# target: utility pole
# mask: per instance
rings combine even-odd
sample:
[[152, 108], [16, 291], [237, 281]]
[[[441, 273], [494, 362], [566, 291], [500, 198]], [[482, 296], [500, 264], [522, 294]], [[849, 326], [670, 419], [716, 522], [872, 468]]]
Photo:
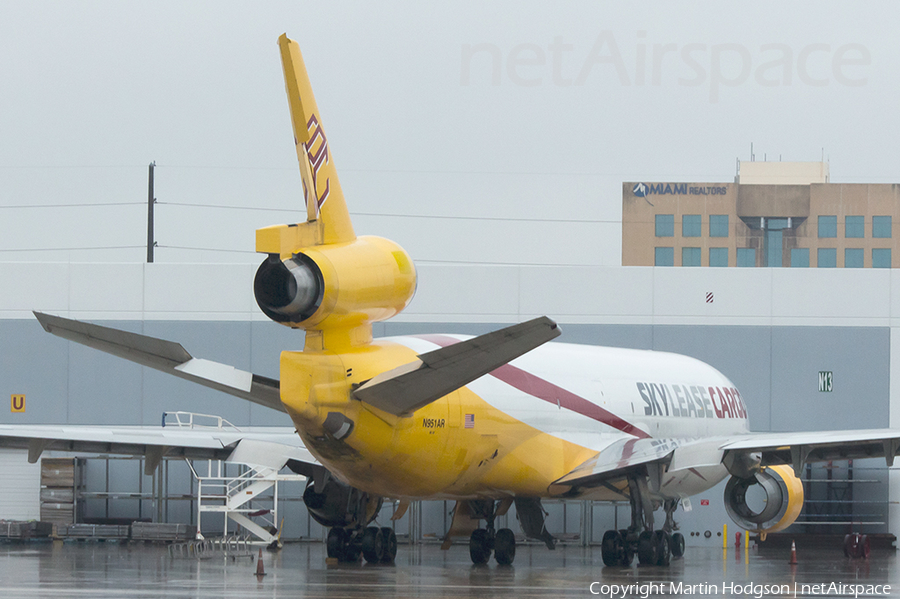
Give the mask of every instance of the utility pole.
[[154, 161], [149, 164], [148, 199], [148, 222], [147, 245], [147, 263], [154, 263], [154, 249], [156, 245], [154, 238], [154, 206], [156, 199], [154, 196], [154, 170], [156, 165]]

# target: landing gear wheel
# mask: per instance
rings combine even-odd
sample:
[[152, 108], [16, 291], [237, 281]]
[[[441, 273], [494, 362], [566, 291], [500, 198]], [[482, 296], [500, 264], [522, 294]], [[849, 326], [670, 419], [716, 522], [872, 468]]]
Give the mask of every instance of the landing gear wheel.
[[651, 531], [645, 531], [640, 534], [638, 541], [638, 554], [639, 564], [643, 566], [656, 565], [658, 560], [658, 543]]
[[383, 545], [384, 549], [382, 558], [382, 562], [387, 563], [394, 563], [397, 552], [397, 542], [396, 535], [393, 529], [389, 527], [382, 527], [381, 529], [383, 540]]
[[680, 558], [684, 555], [685, 547], [685, 540], [684, 536], [680, 533], [673, 533], [670, 538], [670, 548], [672, 556], [676, 558]]
[[362, 552], [366, 562], [372, 563], [376, 563], [382, 560], [384, 553], [384, 541], [381, 529], [377, 527], [373, 526], [365, 529], [362, 538]]
[[344, 561], [345, 549], [349, 535], [345, 529], [340, 527], [332, 527], [329, 531], [326, 544], [327, 554], [327, 558], [335, 558], [340, 561]]
[[626, 540], [624, 536], [620, 531], [612, 530], [608, 530], [603, 537], [601, 547], [601, 555], [605, 565], [611, 567], [620, 566], [625, 567], [630, 566], [633, 555], [628, 549]]
[[624, 551], [623, 541], [620, 534], [614, 530], [607, 530], [604, 534], [601, 544], [601, 554], [604, 565], [611, 567], [620, 565], [620, 552]]
[[483, 529], [477, 529], [471, 534], [469, 546], [471, 559], [474, 564], [484, 564], [488, 562], [491, 552], [487, 530]]
[[361, 550], [360, 545], [351, 541], [345, 546], [344, 555], [341, 561], [350, 563], [354, 563], [359, 562]]
[[663, 531], [657, 531], [653, 533], [653, 539], [657, 548], [657, 565], [662, 566], [668, 566], [670, 562], [670, 542], [669, 535]]
[[514, 561], [516, 550], [516, 542], [514, 534], [509, 528], [497, 530], [494, 543], [494, 557], [498, 564], [503, 565], [510, 565]]
[[624, 546], [624, 552], [621, 563], [622, 567], [630, 567], [634, 558], [636, 551], [638, 539], [638, 535], [634, 533], [630, 533], [628, 529], [621, 529], [619, 532], [623, 540]]

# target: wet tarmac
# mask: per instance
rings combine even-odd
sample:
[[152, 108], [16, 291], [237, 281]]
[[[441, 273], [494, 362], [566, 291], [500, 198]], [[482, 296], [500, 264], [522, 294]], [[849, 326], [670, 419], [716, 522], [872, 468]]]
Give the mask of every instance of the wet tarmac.
[[466, 546], [459, 545], [444, 553], [437, 545], [401, 546], [395, 565], [326, 564], [322, 543], [294, 543], [277, 553], [263, 552], [265, 576], [256, 577], [257, 560], [246, 557], [231, 560], [219, 556], [203, 559], [170, 556], [165, 546], [133, 543], [74, 542], [0, 543], [0, 598], [65, 597], [184, 598], [373, 597], [585, 597], [710, 596], [745, 597], [900, 596], [897, 552], [887, 550], [873, 552], [868, 560], [844, 559], [839, 548], [800, 551], [798, 566], [790, 566], [785, 551], [762, 552], [689, 548], [684, 558], [673, 561], [669, 567], [606, 568], [602, 564], [599, 548], [561, 547], [551, 552], [541, 545], [518, 547], [514, 566], [472, 566]]

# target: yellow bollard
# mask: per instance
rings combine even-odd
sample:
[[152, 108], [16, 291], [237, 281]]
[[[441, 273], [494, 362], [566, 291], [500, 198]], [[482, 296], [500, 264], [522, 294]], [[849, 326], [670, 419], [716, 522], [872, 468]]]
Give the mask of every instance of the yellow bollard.
[[728, 528], [727, 523], [723, 525], [723, 549], [727, 549], [727, 532]]

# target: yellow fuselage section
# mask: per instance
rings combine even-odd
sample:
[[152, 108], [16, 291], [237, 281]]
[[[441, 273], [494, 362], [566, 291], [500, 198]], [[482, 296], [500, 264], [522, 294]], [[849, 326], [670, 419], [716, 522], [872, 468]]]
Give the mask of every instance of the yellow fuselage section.
[[[380, 373], [416, 360], [416, 353], [408, 347], [387, 341], [377, 341], [372, 344], [340, 352], [283, 352], [281, 360], [282, 399], [308, 449], [333, 473], [350, 485], [368, 492], [389, 497], [430, 498], [546, 496], [550, 484], [586, 460], [596, 452], [542, 432], [493, 407], [465, 387], [418, 410], [410, 417], [399, 418], [351, 398], [352, 387]], [[322, 426], [331, 412], [341, 414], [352, 422], [351, 432], [338, 440]]]

